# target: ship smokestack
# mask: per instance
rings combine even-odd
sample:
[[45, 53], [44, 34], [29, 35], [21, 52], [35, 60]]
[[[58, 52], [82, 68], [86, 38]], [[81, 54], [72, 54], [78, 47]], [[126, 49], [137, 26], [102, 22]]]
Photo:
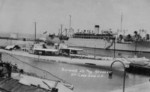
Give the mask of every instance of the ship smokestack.
[[95, 34], [99, 34], [99, 25], [95, 25]]

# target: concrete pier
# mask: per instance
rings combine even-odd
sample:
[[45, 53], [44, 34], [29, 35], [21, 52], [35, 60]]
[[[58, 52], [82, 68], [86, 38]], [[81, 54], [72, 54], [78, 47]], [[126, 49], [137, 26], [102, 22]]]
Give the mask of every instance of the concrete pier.
[[111, 63], [115, 60], [122, 60], [125, 65], [128, 66], [130, 62], [128, 62], [128, 61], [121, 58], [114, 58], [116, 59], [109, 57], [102, 57], [102, 59], [100, 60], [95, 59], [94, 61], [94, 59], [90, 59], [76, 58], [67, 57], [59, 56], [45, 56], [39, 55], [29, 54], [28, 52], [20, 51], [12, 51], [4, 50], [0, 49], [0, 52], [7, 53], [12, 55], [16, 55], [28, 57], [38, 59], [43, 61], [44, 62], [52, 62], [52, 61], [64, 63], [74, 64], [87, 65], [96, 66], [100, 66], [110, 68]]

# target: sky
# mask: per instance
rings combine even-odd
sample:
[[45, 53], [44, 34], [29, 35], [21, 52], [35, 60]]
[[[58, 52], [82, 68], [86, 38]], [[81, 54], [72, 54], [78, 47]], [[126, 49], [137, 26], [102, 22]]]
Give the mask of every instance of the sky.
[[150, 33], [150, 0], [0, 0], [0, 32], [7, 32], [28, 33], [34, 33], [34, 24], [36, 21], [37, 25], [37, 33], [41, 33], [41, 34], [46, 31], [48, 31], [48, 33], [58, 33], [61, 24], [63, 25], [63, 29], [65, 28], [69, 28], [69, 23], [70, 17], [69, 17], [71, 14], [71, 25], [74, 30], [77, 31], [77, 29], [84, 30], [82, 29], [94, 30], [94, 26], [96, 25], [100, 25], [100, 30], [104, 30], [111, 29], [115, 31], [120, 28], [121, 20], [121, 13], [123, 16], [123, 24], [122, 28], [128, 32], [132, 32], [136, 30], [143, 29], [148, 30], [146, 31]]

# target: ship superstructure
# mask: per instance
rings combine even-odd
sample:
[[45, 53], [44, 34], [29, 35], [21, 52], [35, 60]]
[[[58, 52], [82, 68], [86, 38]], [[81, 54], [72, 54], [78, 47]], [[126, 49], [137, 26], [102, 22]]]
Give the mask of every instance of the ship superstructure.
[[112, 50], [114, 49], [114, 46], [116, 50], [125, 51], [137, 51], [146, 52], [150, 52], [150, 40], [149, 42], [150, 37], [149, 34], [144, 33], [146, 34], [143, 37], [140, 32], [143, 32], [146, 30], [140, 30], [140, 31], [139, 33], [136, 31], [135, 30], [133, 35], [130, 34], [126, 35], [115, 33], [114, 34], [111, 30], [107, 31], [101, 31], [101, 33], [99, 33], [99, 25], [95, 25], [95, 32], [86, 32], [86, 31], [74, 33], [69, 39], [66, 43], [68, 46], [79, 47], [83, 47], [94, 48]]

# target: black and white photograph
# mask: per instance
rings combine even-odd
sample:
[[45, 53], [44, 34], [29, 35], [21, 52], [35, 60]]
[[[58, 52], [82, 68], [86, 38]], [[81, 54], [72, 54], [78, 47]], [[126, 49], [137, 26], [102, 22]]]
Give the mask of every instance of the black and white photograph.
[[150, 0], [0, 0], [0, 92], [149, 92], [150, 90]]

